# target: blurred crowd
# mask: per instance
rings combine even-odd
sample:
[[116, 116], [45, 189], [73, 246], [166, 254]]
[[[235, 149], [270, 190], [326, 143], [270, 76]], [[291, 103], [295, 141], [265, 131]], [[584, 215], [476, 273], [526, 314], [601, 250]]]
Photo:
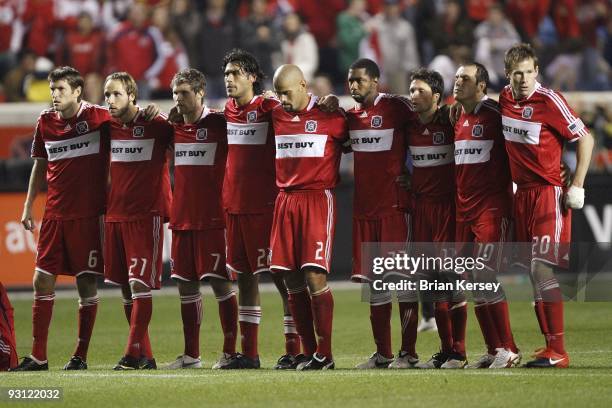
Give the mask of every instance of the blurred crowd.
[[244, 48], [257, 56], [269, 77], [281, 63], [294, 63], [301, 67], [314, 90], [344, 93], [346, 71], [351, 62], [360, 57], [370, 57], [381, 65], [383, 89], [396, 93], [407, 94], [409, 72], [419, 66], [428, 66], [442, 73], [449, 90], [457, 65], [474, 58], [490, 70], [493, 90], [504, 85], [503, 53], [510, 45], [522, 40], [536, 45], [540, 56], [542, 81], [553, 88], [563, 90], [610, 90], [612, 82], [612, 0], [164, 0], [0, 0], [0, 101], [48, 101], [46, 74], [56, 65], [74, 65], [86, 78], [85, 96], [96, 103], [102, 100], [101, 84], [105, 75], [112, 71], [126, 70], [136, 78], [142, 98], [168, 98], [171, 75], [189, 65], [207, 74], [209, 97], [224, 97], [221, 62], [224, 53], [235, 47]]

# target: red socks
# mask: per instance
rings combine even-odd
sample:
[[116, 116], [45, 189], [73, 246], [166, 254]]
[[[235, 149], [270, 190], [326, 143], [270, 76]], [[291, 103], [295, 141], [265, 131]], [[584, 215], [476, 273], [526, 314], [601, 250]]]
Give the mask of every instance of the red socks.
[[219, 310], [219, 314], [222, 330], [224, 334], [223, 352], [229, 354], [235, 354], [236, 350], [236, 341], [238, 329], [237, 325], [238, 311], [238, 307], [235, 293], [232, 289], [230, 293], [222, 297], [217, 298]]
[[298, 332], [297, 332], [295, 323], [291, 315], [284, 315], [284, 324], [285, 346], [286, 354], [294, 356], [298, 355], [300, 352], [300, 342]]
[[401, 350], [406, 352], [411, 356], [416, 357], [417, 355], [415, 347], [417, 338], [418, 316], [418, 302], [399, 302], [399, 307], [402, 332], [402, 343]]
[[378, 353], [387, 358], [391, 358], [393, 354], [391, 347], [391, 323], [390, 323], [392, 311], [392, 302], [381, 304], [370, 304], [370, 318], [372, 330], [376, 347]]
[[486, 302], [482, 303], [474, 303], [474, 312], [476, 316], [485, 342], [487, 349], [487, 353], [494, 356], [497, 352], [496, 349], [502, 347], [496, 328], [493, 316], [489, 309], [489, 305]]
[[196, 359], [200, 357], [199, 341], [200, 327], [202, 319], [202, 301], [201, 294], [199, 294], [180, 296], [181, 304], [181, 315], [183, 324], [184, 342], [184, 354], [193, 358]]
[[152, 297], [151, 292], [146, 292], [142, 293], [133, 293], [133, 306], [130, 323], [130, 329], [127, 346], [125, 350], [125, 355], [129, 355], [136, 358], [140, 358], [144, 354], [143, 340], [147, 334], [149, 324], [151, 319], [152, 311]]
[[83, 298], [79, 299], [78, 322], [78, 339], [76, 349], [73, 354], [74, 355], [80, 357], [83, 361], [87, 361], [87, 356], [88, 348], [92, 334], [97, 312], [99, 298], [97, 295], [89, 298]]
[[311, 303], [311, 299], [306, 287], [304, 287], [294, 291], [288, 288], [288, 300], [289, 308], [293, 317], [297, 331], [300, 337], [303, 347], [304, 355], [311, 356], [317, 351], [317, 342], [315, 336], [313, 325], [313, 315]]
[[441, 342], [441, 351], [445, 353], [453, 353], [452, 323], [451, 322], [449, 312], [449, 302], [440, 301], [435, 303], [434, 315], [438, 329], [438, 334], [440, 338]]
[[467, 302], [463, 301], [464, 302], [455, 303], [450, 305], [449, 313], [452, 326], [452, 331], [453, 347], [454, 351], [464, 356], [465, 356], [465, 338], [467, 315]]
[[502, 301], [487, 305], [488, 310], [496, 329], [497, 334], [500, 342], [500, 346], [515, 353], [519, 350], [518, 349], [514, 341], [510, 321], [507, 301]]
[[261, 306], [239, 306], [238, 310], [239, 316], [238, 318], [241, 332], [241, 341], [242, 353], [246, 356], [253, 359], [258, 357], [258, 330], [261, 318]]
[[55, 294], [53, 293], [46, 295], [34, 294], [34, 302], [32, 307], [33, 323], [33, 335], [32, 356], [37, 360], [43, 362], [47, 360], [47, 340], [54, 302]]
[[[153, 358], [152, 350], [148, 333], [148, 329], [141, 343], [142, 355], [149, 359]], [[131, 317], [133, 306], [133, 300], [131, 299], [127, 300], [123, 298], [124, 308], [124, 312], [127, 319], [129, 325], [131, 326]]]
[[332, 359], [332, 333], [333, 311], [334, 303], [332, 294], [330, 288], [327, 286], [319, 291], [312, 294], [312, 311], [316, 333], [317, 333], [318, 341], [317, 353], [330, 359]]

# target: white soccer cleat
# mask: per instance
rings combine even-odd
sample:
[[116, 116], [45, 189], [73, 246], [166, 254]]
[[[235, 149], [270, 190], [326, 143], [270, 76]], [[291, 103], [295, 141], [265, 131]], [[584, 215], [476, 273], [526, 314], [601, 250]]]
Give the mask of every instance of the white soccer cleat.
[[486, 354], [482, 355], [478, 360], [468, 365], [464, 368], [469, 369], [482, 369], [489, 368], [489, 367], [493, 362], [494, 361], [496, 356], [491, 354]]
[[519, 366], [522, 356], [520, 352], [516, 353], [506, 349], [502, 348], [497, 348], [497, 353], [494, 360], [489, 367], [491, 369], [512, 368], [511, 367]]
[[388, 368], [393, 369], [407, 369], [414, 368], [419, 361], [418, 356], [412, 356], [407, 353], [409, 352], [400, 351], [397, 356], [388, 366]]
[[430, 318], [428, 319], [422, 318], [417, 329], [418, 332], [432, 331], [436, 331], [438, 330], [435, 318]]
[[227, 353], [223, 353], [220, 357], [218, 361], [212, 366], [212, 369], [220, 369], [225, 366], [231, 363], [233, 358], [235, 358], [235, 355]]
[[467, 365], [467, 361], [466, 357], [460, 354], [456, 353], [451, 353], [446, 361], [440, 367], [440, 368], [445, 369], [464, 369]]
[[355, 368], [360, 369], [381, 369], [386, 368], [394, 361], [393, 358], [387, 358], [383, 356], [376, 351], [368, 360], [355, 366]]
[[200, 358], [193, 358], [187, 355], [178, 356], [176, 360], [163, 368], [166, 369], [189, 369], [202, 368], [202, 363]]

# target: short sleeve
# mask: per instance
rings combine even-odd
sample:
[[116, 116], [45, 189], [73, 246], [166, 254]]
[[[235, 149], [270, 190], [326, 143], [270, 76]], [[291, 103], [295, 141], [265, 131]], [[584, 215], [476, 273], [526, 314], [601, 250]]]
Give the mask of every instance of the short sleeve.
[[31, 158], [41, 158], [48, 159], [47, 153], [42, 135], [42, 117], [39, 117], [36, 126], [34, 134], [34, 138], [31, 149]]
[[565, 140], [573, 142], [590, 132], [583, 122], [569, 106], [563, 96], [551, 90], [545, 94], [547, 97], [547, 105], [549, 113], [546, 117], [545, 121], [548, 126], [553, 129], [555, 133]]

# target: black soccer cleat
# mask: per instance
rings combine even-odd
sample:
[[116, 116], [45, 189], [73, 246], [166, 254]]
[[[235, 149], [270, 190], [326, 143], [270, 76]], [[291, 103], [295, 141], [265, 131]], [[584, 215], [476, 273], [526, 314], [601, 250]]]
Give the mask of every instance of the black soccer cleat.
[[48, 371], [48, 361], [40, 364], [35, 361], [30, 357], [24, 357], [21, 363], [17, 366], [8, 370], [12, 372], [29, 371]]
[[295, 369], [296, 366], [295, 361], [295, 356], [288, 354], [281, 356], [274, 367], [275, 370], [288, 370]]
[[334, 361], [324, 356], [315, 353], [309, 361], [305, 363], [299, 364], [296, 369], [301, 371], [320, 370], [332, 370], [336, 367]]
[[78, 356], [72, 356], [68, 363], [63, 367], [63, 370], [87, 370], [88, 367], [86, 362], [80, 357]]
[[259, 357], [253, 358], [248, 357], [240, 353], [236, 353], [231, 359], [230, 357], [229, 363], [220, 367], [220, 368], [225, 370], [230, 369], [260, 369], [260, 362]]
[[438, 369], [449, 359], [449, 354], [440, 351], [440, 352], [434, 354], [428, 361], [416, 364], [415, 367], [421, 369]]
[[138, 359], [132, 356], [128, 355], [127, 355], [123, 357], [122, 357], [119, 361], [114, 367], [113, 369], [118, 371], [127, 370], [136, 370], [140, 369], [140, 359]]
[[157, 369], [156, 360], [153, 358], [148, 360], [146, 356], [142, 356], [140, 360], [139, 361], [139, 368], [145, 370], [153, 370]]

